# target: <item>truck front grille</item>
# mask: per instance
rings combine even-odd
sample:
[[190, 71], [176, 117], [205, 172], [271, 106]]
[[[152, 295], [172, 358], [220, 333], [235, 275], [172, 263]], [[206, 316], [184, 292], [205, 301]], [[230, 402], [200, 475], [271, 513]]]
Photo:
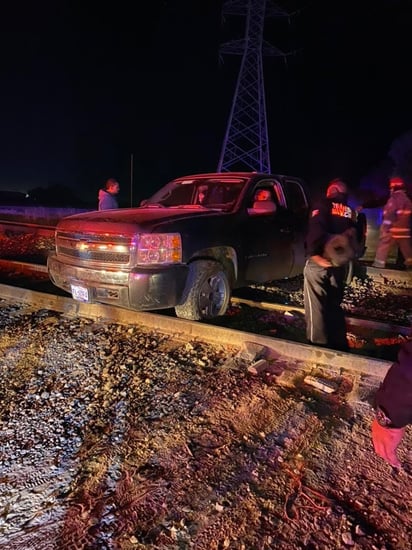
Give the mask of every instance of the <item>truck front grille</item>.
[[87, 233], [79, 233], [60, 231], [56, 231], [56, 250], [57, 256], [73, 259], [77, 259], [81, 262], [93, 262], [109, 266], [128, 266], [131, 262], [131, 256], [134, 249], [134, 240], [131, 236], [115, 235], [110, 235]]

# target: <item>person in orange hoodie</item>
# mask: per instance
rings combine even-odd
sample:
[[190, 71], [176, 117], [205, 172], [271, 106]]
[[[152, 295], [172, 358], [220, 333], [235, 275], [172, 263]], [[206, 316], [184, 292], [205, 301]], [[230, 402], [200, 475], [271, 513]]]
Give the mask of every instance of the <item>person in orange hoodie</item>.
[[388, 370], [380, 387], [375, 395], [375, 416], [372, 422], [372, 439], [375, 452], [393, 467], [400, 468], [401, 464], [397, 455], [397, 449], [403, 438], [407, 424], [412, 424], [412, 339], [401, 346], [397, 359]]

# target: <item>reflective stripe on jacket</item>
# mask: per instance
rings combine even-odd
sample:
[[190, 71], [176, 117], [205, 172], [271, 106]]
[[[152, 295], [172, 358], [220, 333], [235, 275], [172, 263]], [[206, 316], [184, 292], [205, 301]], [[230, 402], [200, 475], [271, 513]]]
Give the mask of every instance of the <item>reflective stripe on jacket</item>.
[[383, 210], [383, 224], [390, 226], [390, 232], [394, 238], [411, 238], [411, 222], [412, 202], [411, 200], [403, 189], [398, 189], [393, 191]]

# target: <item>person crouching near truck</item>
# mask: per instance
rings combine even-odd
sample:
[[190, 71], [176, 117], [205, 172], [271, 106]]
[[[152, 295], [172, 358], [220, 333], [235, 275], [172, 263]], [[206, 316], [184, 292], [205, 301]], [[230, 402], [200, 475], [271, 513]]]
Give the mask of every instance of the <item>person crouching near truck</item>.
[[306, 335], [309, 343], [342, 351], [348, 351], [349, 347], [347, 339], [345, 317], [341, 305], [343, 300], [347, 269], [347, 264], [357, 256], [357, 213], [348, 204], [348, 189], [346, 183], [339, 179], [330, 181], [326, 191], [326, 195], [311, 213], [306, 241], [307, 253], [308, 257], [304, 269], [304, 303], [306, 326]]

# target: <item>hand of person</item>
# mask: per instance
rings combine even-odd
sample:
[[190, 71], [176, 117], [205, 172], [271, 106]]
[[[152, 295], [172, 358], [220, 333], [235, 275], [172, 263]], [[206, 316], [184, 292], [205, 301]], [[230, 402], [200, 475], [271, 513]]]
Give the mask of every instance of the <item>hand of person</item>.
[[401, 464], [397, 456], [396, 451], [405, 433], [405, 428], [390, 428], [381, 426], [375, 418], [372, 423], [372, 438], [374, 449], [377, 455], [381, 457], [393, 467], [400, 468]]
[[326, 268], [333, 267], [333, 266], [332, 262], [322, 256], [318, 255], [313, 255], [315, 256], [311, 256], [311, 259], [317, 264], [321, 267]]

